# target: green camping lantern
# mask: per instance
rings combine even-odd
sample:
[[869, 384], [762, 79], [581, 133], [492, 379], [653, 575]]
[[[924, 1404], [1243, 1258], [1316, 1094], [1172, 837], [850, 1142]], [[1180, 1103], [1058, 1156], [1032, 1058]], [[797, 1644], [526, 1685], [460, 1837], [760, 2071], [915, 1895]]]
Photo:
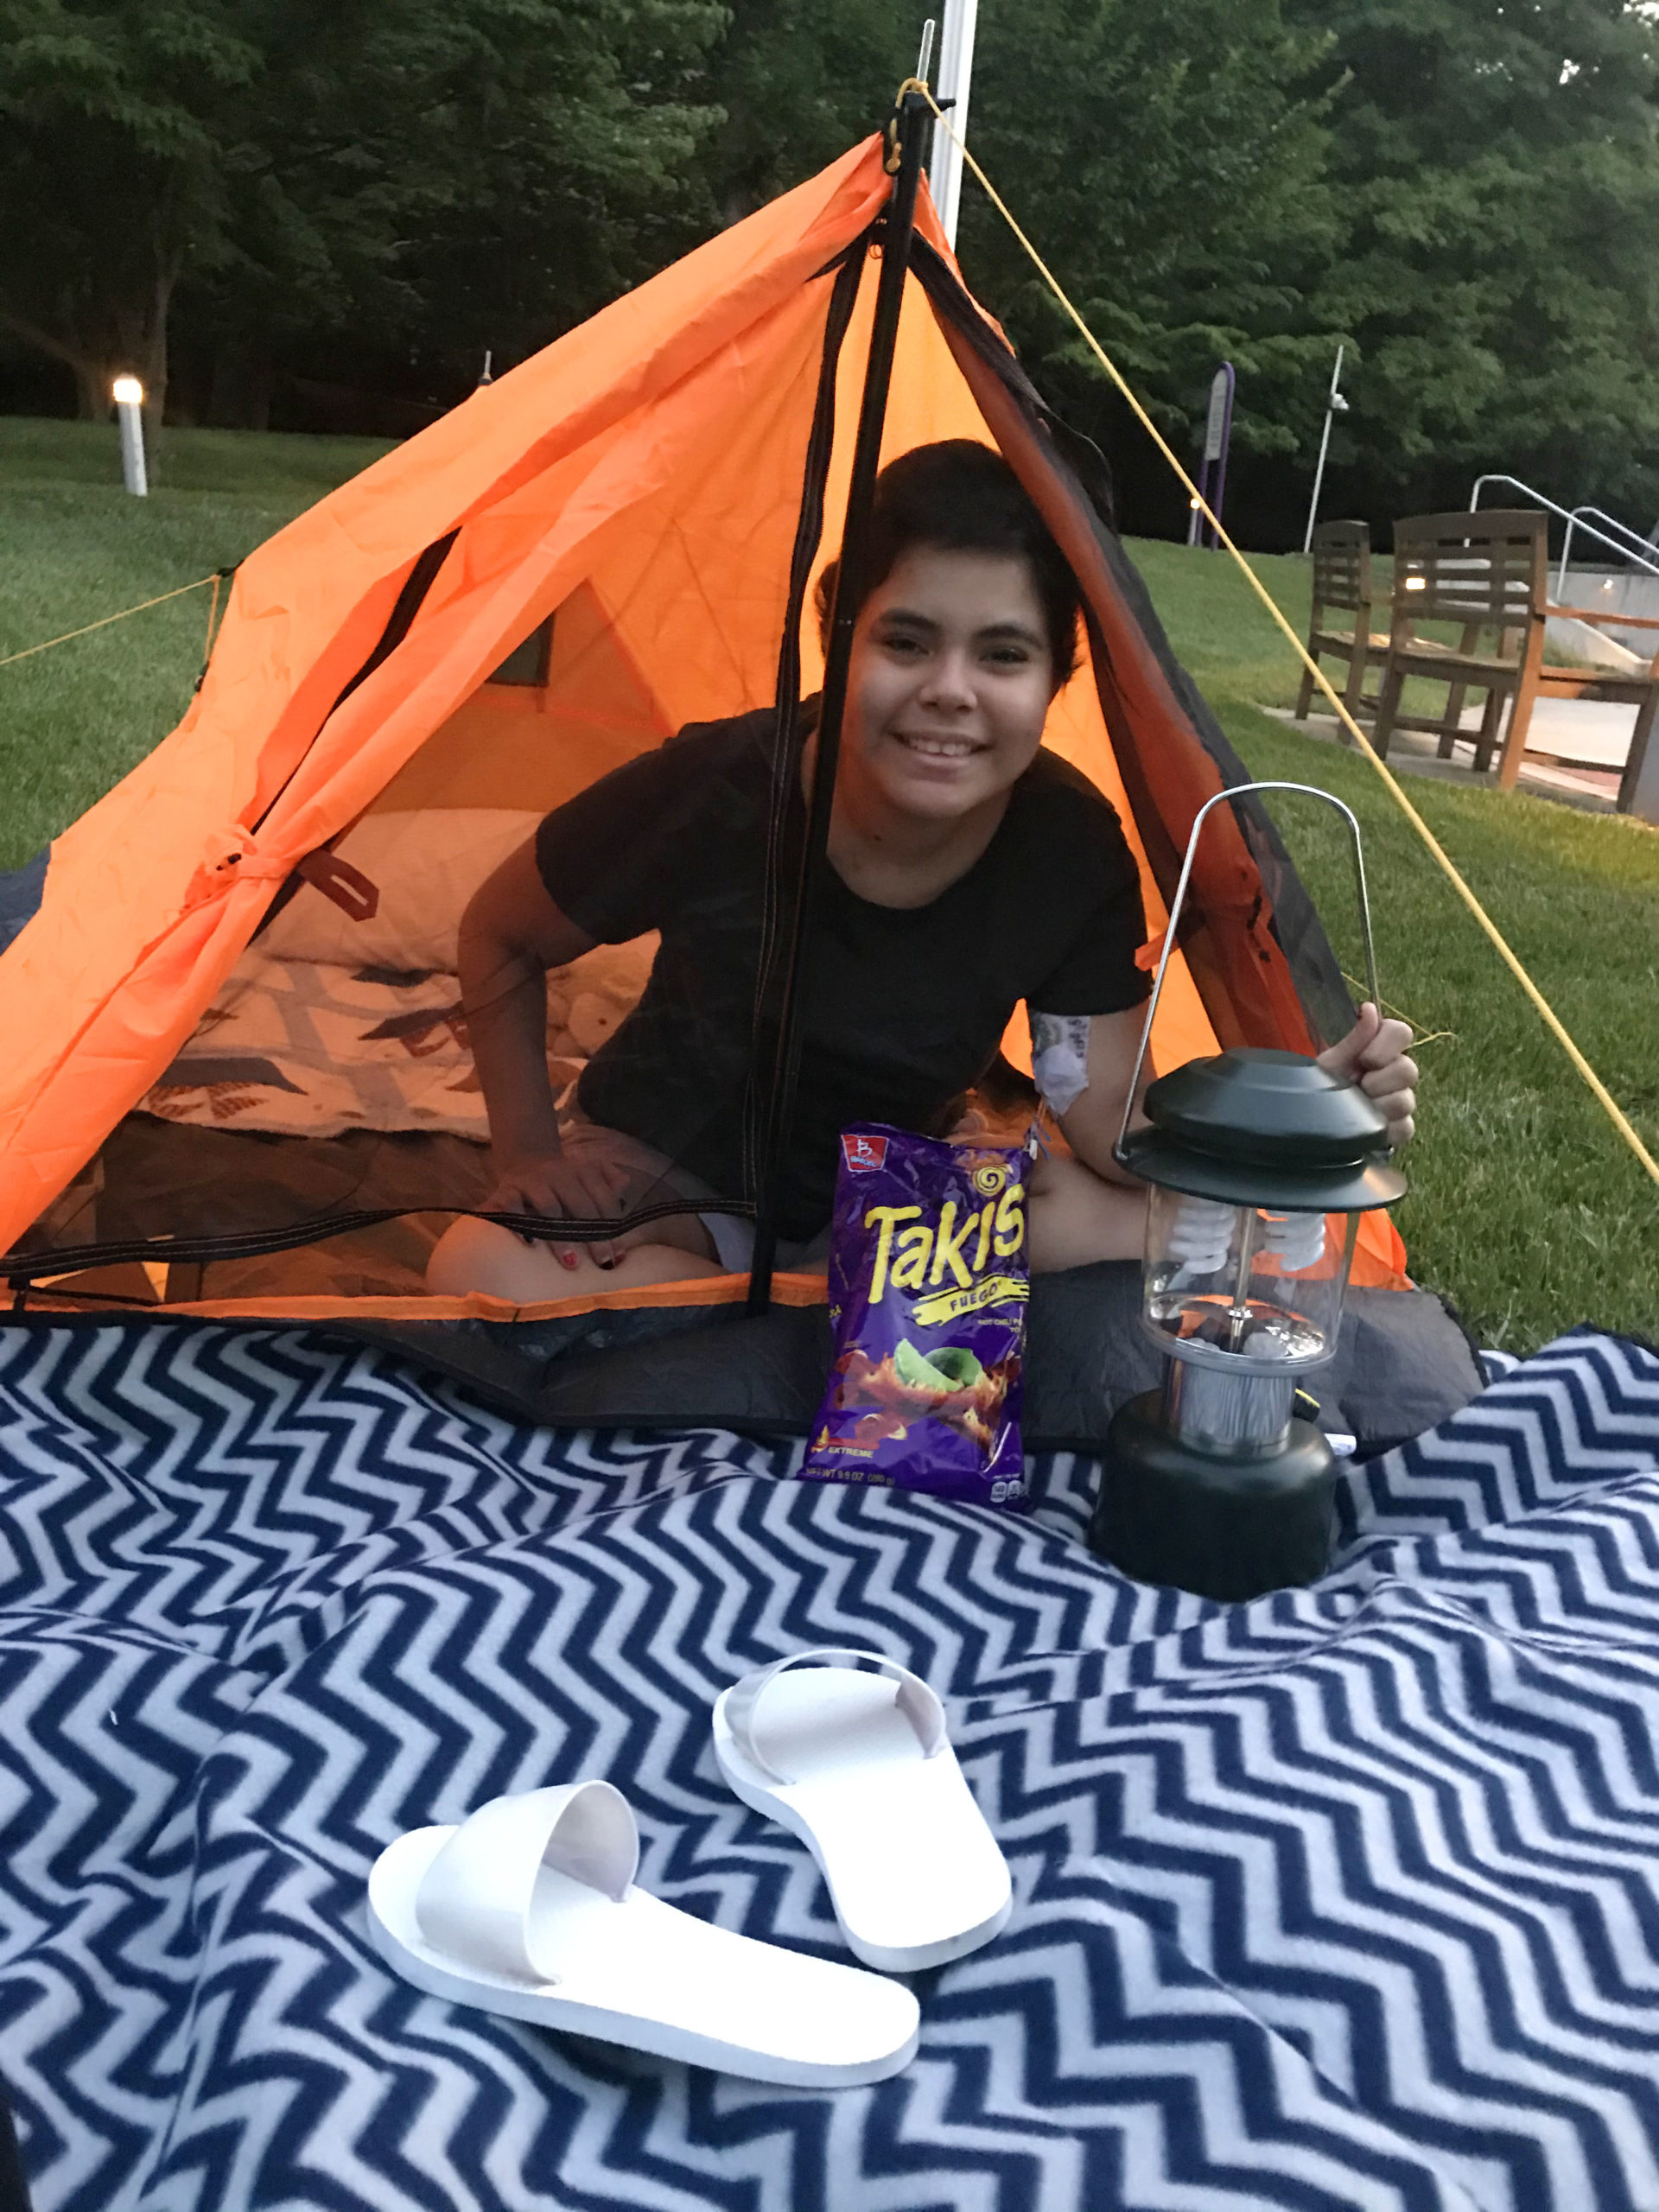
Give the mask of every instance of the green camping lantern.
[[[1149, 1187], [1141, 1323], [1165, 1358], [1161, 1385], [1121, 1408], [1109, 1431], [1101, 1492], [1089, 1533], [1091, 1548], [1133, 1578], [1233, 1601], [1316, 1579], [1329, 1561], [1334, 1460], [1323, 1433], [1294, 1410], [1299, 1390], [1335, 1357], [1359, 1212], [1396, 1202], [1407, 1186], [1391, 1164], [1384, 1118], [1357, 1084], [1298, 1053], [1237, 1047], [1174, 1070], [1149, 1086], [1143, 1103], [1148, 1126], [1129, 1134], [1128, 1108], [1115, 1156]], [[1194, 823], [1165, 939], [1130, 1095], [1138, 1084], [1198, 843], [1208, 812], [1233, 791], [1209, 801]], [[1240, 789], [1296, 791], [1325, 800], [1345, 817], [1352, 836], [1368, 977], [1376, 1002], [1374, 958], [1357, 823], [1340, 801], [1306, 785], [1268, 782]]]

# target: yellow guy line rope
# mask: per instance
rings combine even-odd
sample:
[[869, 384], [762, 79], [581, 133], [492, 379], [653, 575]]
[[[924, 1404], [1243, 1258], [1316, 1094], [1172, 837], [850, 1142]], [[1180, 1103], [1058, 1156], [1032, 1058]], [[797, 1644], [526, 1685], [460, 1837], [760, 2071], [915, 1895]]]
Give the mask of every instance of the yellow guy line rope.
[[1483, 906], [1384, 762], [1379, 757], [1277, 603], [1198, 493], [1198, 487], [1128, 383], [1112, 362], [965, 144], [929, 93], [935, 116], [1099, 363], [1183, 485], [1332, 706], [1338, 720], [1357, 741], [1360, 752], [1379, 776], [1577, 1071], [1655, 1185], [1659, 1186], [1659, 1165], [1624, 1113], [1591, 1065]]
[[92, 622], [60, 636], [3, 657], [0, 657], [0, 667], [13, 664], [167, 601], [212, 583], [215, 585], [215, 607], [217, 602], [218, 573]]

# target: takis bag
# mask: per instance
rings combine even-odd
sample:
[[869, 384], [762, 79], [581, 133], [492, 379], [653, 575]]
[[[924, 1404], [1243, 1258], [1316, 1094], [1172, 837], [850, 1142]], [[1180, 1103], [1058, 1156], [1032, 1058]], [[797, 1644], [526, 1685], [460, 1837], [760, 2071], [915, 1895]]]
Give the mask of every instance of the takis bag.
[[1030, 1151], [937, 1141], [876, 1124], [855, 1124], [841, 1137], [829, 1279], [836, 1358], [801, 1473], [804, 1478], [893, 1484], [971, 1502], [1001, 1503], [1023, 1496], [1024, 1478], [1019, 1420], [1028, 1281], [1026, 1205]]

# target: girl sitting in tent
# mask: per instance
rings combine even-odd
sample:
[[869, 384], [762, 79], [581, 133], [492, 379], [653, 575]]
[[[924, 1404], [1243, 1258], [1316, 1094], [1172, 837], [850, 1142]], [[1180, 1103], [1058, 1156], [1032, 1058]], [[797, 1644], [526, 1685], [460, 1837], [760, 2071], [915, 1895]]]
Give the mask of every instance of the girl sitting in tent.
[[[1035, 1164], [1030, 1214], [1030, 1264], [1043, 1270], [1141, 1254], [1145, 1197], [1112, 1160], [1149, 983], [1136, 959], [1146, 933], [1136, 865], [1113, 808], [1084, 777], [1040, 744], [1049, 707], [1077, 664], [1080, 601], [1071, 571], [1008, 464], [988, 447], [958, 440], [912, 450], [883, 471], [877, 487], [829, 838], [830, 868], [810, 957], [798, 1115], [781, 1184], [779, 1265], [823, 1266], [840, 1130], [859, 1120], [946, 1135], [990, 1064], [1018, 1002], [1029, 1008], [1037, 1076], [1071, 1151]], [[427, 1280], [436, 1292], [486, 1291], [522, 1303], [577, 1294], [587, 1283], [639, 1284], [747, 1268], [753, 1230], [747, 1221], [695, 1207], [753, 1187], [746, 1107], [760, 943], [778, 922], [767, 891], [779, 879], [777, 838], [800, 837], [805, 799], [774, 780], [774, 715], [766, 710], [685, 730], [558, 807], [474, 896], [461, 927], [461, 976], [471, 1041], [488, 1112], [497, 1179], [484, 1208], [562, 1218], [619, 1218], [656, 1205], [683, 1209], [622, 1230], [608, 1243], [536, 1242], [472, 1217], [457, 1221], [435, 1249]], [[588, 1064], [564, 1117], [556, 1111], [545, 1058], [545, 975], [594, 947], [656, 931], [662, 944], [640, 1004]], [[1369, 1006], [1324, 1064], [1355, 1074], [1383, 1112], [1396, 1146], [1411, 1135], [1417, 1069], [1404, 1054], [1409, 1029]]]

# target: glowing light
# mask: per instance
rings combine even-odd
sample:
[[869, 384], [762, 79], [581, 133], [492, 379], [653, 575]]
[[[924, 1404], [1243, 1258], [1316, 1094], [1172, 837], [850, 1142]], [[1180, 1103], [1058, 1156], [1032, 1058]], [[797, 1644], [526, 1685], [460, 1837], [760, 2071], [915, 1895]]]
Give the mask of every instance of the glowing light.
[[140, 381], [135, 376], [123, 375], [115, 378], [112, 386], [112, 397], [118, 404], [132, 405], [142, 404], [143, 397], [143, 389]]
[[1196, 512], [1199, 510], [1201, 504], [1200, 500], [1196, 495], [1189, 499], [1189, 509]]
[[1426, 579], [1420, 576], [1411, 576], [1405, 579], [1404, 587], [1406, 590], [1421, 592], [1426, 588]]

